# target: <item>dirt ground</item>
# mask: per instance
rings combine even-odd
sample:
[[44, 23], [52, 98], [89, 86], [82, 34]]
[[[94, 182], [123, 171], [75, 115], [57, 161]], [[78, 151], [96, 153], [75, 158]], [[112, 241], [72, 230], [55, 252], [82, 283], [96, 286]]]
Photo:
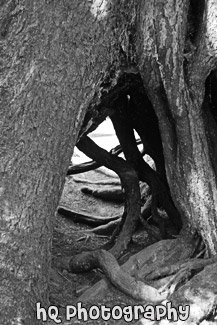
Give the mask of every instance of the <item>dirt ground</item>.
[[[53, 239], [53, 245], [52, 249], [53, 259], [52, 268], [50, 278], [50, 300], [51, 304], [57, 307], [63, 317], [62, 324], [88, 324], [86, 325], [101, 324], [110, 325], [115, 324], [122, 325], [130, 323], [125, 321], [123, 317], [121, 320], [112, 320], [106, 321], [101, 319], [95, 320], [90, 320], [86, 322], [74, 318], [68, 322], [63, 321], [67, 305], [75, 305], [78, 301], [79, 296], [87, 289], [103, 277], [103, 275], [100, 270], [96, 270], [82, 274], [72, 274], [63, 269], [58, 261], [62, 259], [66, 260], [83, 251], [91, 250], [99, 248], [108, 241], [109, 237], [102, 236], [91, 234], [89, 237], [85, 231], [91, 227], [75, 222], [58, 214], [57, 216]], [[99, 199], [94, 198], [90, 195], [84, 194], [80, 190], [82, 186], [87, 186], [87, 184], [74, 182], [73, 178], [97, 180], [106, 180], [111, 178], [97, 170], [77, 175], [67, 177], [65, 186], [61, 200], [60, 205], [72, 209], [76, 212], [91, 215], [103, 216], [105, 218], [112, 216], [121, 214], [123, 210], [123, 204], [103, 201]], [[137, 303], [118, 291], [114, 288], [111, 293], [106, 296], [103, 300], [96, 301], [96, 306], [106, 305], [106, 307], [111, 307], [117, 305], [121, 307], [134, 305]], [[138, 230], [137, 234], [134, 237], [133, 243], [128, 251], [122, 258], [120, 262], [121, 264], [127, 260], [130, 255], [134, 254], [143, 248], [147, 239], [147, 235], [142, 230]], [[105, 185], [90, 185], [95, 188], [105, 187]], [[92, 306], [83, 304], [87, 309]], [[134, 321], [129, 324], [134, 324]]]

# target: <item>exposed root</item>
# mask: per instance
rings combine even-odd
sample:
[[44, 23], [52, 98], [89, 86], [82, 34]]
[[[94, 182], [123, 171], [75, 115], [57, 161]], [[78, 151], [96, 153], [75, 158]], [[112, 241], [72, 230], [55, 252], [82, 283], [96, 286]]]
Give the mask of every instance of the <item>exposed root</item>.
[[92, 162], [88, 162], [69, 167], [67, 172], [67, 176], [81, 173], [90, 171], [100, 167], [101, 165], [94, 161], [90, 161]]
[[[120, 102], [119, 109], [111, 118], [113, 124], [118, 138], [123, 150], [125, 156], [127, 161], [132, 164], [137, 173], [140, 180], [147, 183], [150, 186], [153, 197], [153, 216], [158, 225], [161, 230], [163, 237], [166, 237], [166, 231], [165, 227], [164, 220], [158, 216], [157, 208], [158, 204], [164, 208], [168, 215], [175, 228], [177, 229], [177, 233], [181, 228], [182, 224], [181, 219], [177, 210], [174, 205], [170, 196], [169, 190], [164, 180], [165, 177], [163, 175], [162, 177], [145, 162], [143, 158], [136, 145], [132, 122], [127, 114], [126, 109]], [[145, 140], [143, 138], [143, 143]]]
[[105, 225], [102, 225], [86, 231], [87, 232], [89, 232], [100, 235], [105, 235], [107, 236], [113, 233], [113, 232], [120, 223], [121, 221], [121, 216], [119, 219], [115, 220], [113, 220], [109, 222]]
[[[112, 186], [98, 189], [87, 186], [88, 187], [83, 187], [82, 186], [81, 191], [86, 194], [90, 194], [95, 197], [99, 198], [103, 200], [118, 202], [124, 202], [124, 193], [123, 188], [122, 190], [120, 186]], [[147, 200], [147, 199], [150, 195], [150, 189], [147, 184], [143, 183], [140, 184], [141, 199], [142, 201]], [[120, 185], [120, 180], [109, 180], [109, 184], [107, 181], [101, 181], [91, 182], [91, 180], [85, 180], [84, 178], [84, 182], [96, 185]], [[82, 179], [79, 179], [79, 182], [82, 182]]]
[[151, 206], [152, 216], [154, 221], [158, 226], [160, 230], [162, 238], [166, 238], [167, 236], [166, 227], [164, 219], [160, 216], [157, 209], [158, 201], [158, 195], [153, 189], [152, 194], [152, 208]]
[[[165, 268], [164, 267], [166, 268], [170, 266], [179, 262], [184, 262], [189, 259], [193, 256], [198, 245], [198, 243], [200, 239], [186, 233], [172, 241], [175, 243], [173, 248], [172, 246], [169, 250], [166, 249], [164, 253], [164, 257], [159, 258], [158, 264], [154, 263], [154, 264], [147, 267], [146, 265], [146, 261], [143, 262], [141, 266], [139, 271], [138, 276], [142, 279], [150, 280], [151, 275], [155, 273], [157, 277], [155, 279], [161, 277], [156, 274]], [[169, 273], [166, 273], [165, 276], [169, 276]]]
[[63, 206], [59, 206], [58, 209], [58, 213], [64, 216], [73, 220], [74, 222], [79, 223], [83, 223], [87, 225], [96, 227], [102, 225], [108, 224], [109, 222], [118, 220], [120, 219], [120, 215], [117, 215], [112, 217], [106, 218], [99, 216], [93, 216], [86, 214], [84, 215]]
[[152, 210], [152, 200], [150, 195], [147, 200], [144, 206], [142, 207], [141, 212], [140, 221], [144, 227], [148, 234], [151, 241], [152, 243], [153, 239], [153, 238], [157, 240], [161, 240], [162, 238], [159, 234], [159, 233], [153, 231], [153, 226], [152, 228], [146, 220], [150, 217]]
[[176, 289], [178, 285], [183, 284], [189, 279], [191, 275], [191, 271], [189, 270], [180, 270], [179, 272], [172, 277], [171, 278], [164, 286], [159, 289], [159, 292], [162, 293], [166, 292], [172, 295], [175, 290]]
[[83, 252], [80, 254], [74, 255], [73, 258], [70, 259], [69, 266], [69, 270], [73, 273], [81, 273], [89, 271], [93, 269], [94, 268], [98, 268], [98, 251], [92, 251], [90, 252]]
[[214, 258], [204, 259], [200, 259], [194, 258], [196, 259], [188, 259], [184, 261], [180, 261], [174, 264], [165, 266], [155, 270], [150, 275], [146, 276], [146, 279], [150, 281], [151, 280], [155, 280], [159, 278], [174, 274], [183, 270], [194, 271], [203, 269], [206, 266], [217, 262], [217, 257], [212, 257]]
[[[157, 289], [148, 285], [141, 281], [137, 280], [131, 276], [120, 267], [115, 258], [112, 254], [104, 250], [94, 251], [93, 255], [88, 255], [87, 263], [93, 263], [93, 258], [95, 266], [103, 270], [104, 274], [113, 285], [124, 293], [137, 300], [144, 302], [150, 301], [151, 302], [158, 303], [166, 299], [167, 295], [166, 293], [160, 294]], [[70, 268], [76, 269], [77, 265], [80, 265], [80, 263], [70, 261]], [[79, 269], [76, 270], [80, 271]]]
[[111, 283], [117, 288], [126, 294], [137, 300], [142, 301], [148, 301], [156, 303], [165, 300], [167, 296], [166, 294], [159, 294], [158, 290], [148, 285], [141, 281], [137, 280], [131, 276], [121, 268], [112, 254], [103, 250], [99, 252], [98, 259], [99, 265], [102, 270]]
[[145, 204], [142, 206], [141, 211], [141, 216], [142, 218], [140, 219], [146, 220], [151, 216], [152, 208], [152, 199], [151, 194], [146, 200]]
[[96, 189], [89, 187], [83, 187], [82, 186], [81, 191], [86, 194], [90, 194], [94, 197], [109, 201], [113, 201], [122, 202], [124, 201], [124, 194], [121, 188], [114, 187], [110, 187], [107, 189]]
[[117, 259], [126, 249], [129, 243], [136, 228], [137, 223], [141, 212], [141, 204], [139, 182], [137, 175], [133, 168], [125, 161], [121, 158], [114, 156], [110, 153], [96, 145], [92, 140], [85, 136], [86, 137], [82, 137], [77, 145], [78, 149], [84, 152], [88, 156], [101, 164], [117, 173], [120, 177], [122, 186], [124, 190], [125, 196], [125, 205], [126, 219], [121, 230], [116, 242], [111, 251]]
[[125, 210], [122, 216], [121, 221], [115, 228], [109, 241], [107, 244], [105, 244], [103, 248], [106, 249], [106, 250], [111, 248], [115, 242], [115, 241], [121, 230], [125, 221], [126, 217], [126, 212]]
[[[140, 252], [130, 258], [122, 267], [122, 269], [141, 281], [148, 278], [156, 269], [159, 270], [164, 267], [163, 266], [172, 264], [181, 263], [185, 264], [187, 259], [192, 255], [195, 249], [195, 237], [194, 239], [189, 237], [185, 238], [181, 238], [166, 240], [161, 241], [149, 246]], [[106, 293], [109, 288], [109, 284], [104, 280], [102, 279], [89, 289], [80, 297], [79, 296], [79, 301], [94, 301], [99, 297], [103, 297]], [[173, 283], [170, 279], [165, 281], [158, 285], [159, 279], [156, 283], [156, 287], [159, 287], [161, 291], [168, 289], [168, 293], [170, 294], [176, 285], [176, 283], [179, 279], [172, 276]], [[167, 284], [162, 288], [162, 283]], [[168, 273], [164, 272], [168, 275]]]

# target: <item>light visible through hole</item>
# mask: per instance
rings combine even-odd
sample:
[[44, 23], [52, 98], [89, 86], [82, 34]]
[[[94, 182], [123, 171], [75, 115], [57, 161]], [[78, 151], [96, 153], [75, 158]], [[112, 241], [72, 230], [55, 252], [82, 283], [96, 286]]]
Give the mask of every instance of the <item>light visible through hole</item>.
[[[98, 126], [96, 130], [95, 130], [89, 134], [88, 135], [96, 144], [108, 151], [120, 144], [116, 136], [111, 120], [108, 118]], [[76, 164], [81, 163], [92, 160], [89, 158], [76, 148], [74, 150], [74, 154], [72, 158], [73, 165]]]
[[106, 17], [108, 12], [108, 0], [93, 0], [93, 2], [90, 10], [93, 15], [99, 20], [100, 20]]
[[[97, 129], [92, 132], [88, 135], [96, 144], [108, 151], [120, 144], [116, 136], [111, 120], [108, 118], [98, 126]], [[84, 154], [75, 147], [74, 152], [72, 159], [72, 164], [74, 165], [82, 163], [89, 161], [91, 161], [91, 159]], [[144, 158], [147, 163], [153, 168], [155, 168], [154, 166], [154, 162], [150, 156], [146, 154]], [[139, 137], [138, 133], [134, 130], [135, 138], [139, 140]], [[141, 144], [137, 146], [139, 150], [142, 151], [143, 145]], [[123, 157], [124, 157], [123, 153], [122, 153], [118, 156]]]

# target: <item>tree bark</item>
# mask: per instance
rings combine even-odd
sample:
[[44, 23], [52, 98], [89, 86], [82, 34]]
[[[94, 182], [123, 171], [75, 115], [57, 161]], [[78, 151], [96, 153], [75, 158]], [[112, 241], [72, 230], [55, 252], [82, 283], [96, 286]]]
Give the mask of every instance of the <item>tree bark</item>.
[[[119, 4], [103, 8], [85, 1], [61, 1], [25, 0], [21, 1], [1, 1], [0, 5], [1, 31], [0, 40], [2, 67], [0, 78], [1, 89], [0, 138], [0, 182], [1, 264], [0, 287], [1, 323], [5, 325], [12, 324], [37, 324], [42, 322], [35, 320], [36, 301], [48, 306], [48, 279], [51, 239], [55, 213], [62, 190], [66, 173], [81, 124], [85, 113], [92, 99], [99, 100], [101, 92], [100, 85], [106, 77], [110, 87], [115, 84], [117, 76], [111, 77], [111, 65], [113, 70], [119, 65], [118, 55], [119, 49], [117, 43], [121, 32], [115, 21], [116, 13], [129, 10], [129, 5], [125, 9]], [[127, 27], [123, 17], [123, 28]]]
[[208, 125], [202, 114], [205, 84], [205, 80], [210, 72], [215, 66], [217, 50], [216, 41], [216, 20], [213, 18], [217, 11], [214, 1], [206, 1], [203, 9], [200, 2], [201, 11], [200, 20], [195, 30], [195, 34], [190, 51], [186, 48], [186, 39], [188, 22], [189, 1], [180, 1], [164, 0], [157, 6], [154, 1], [142, 2], [139, 9], [137, 50], [139, 59], [139, 64], [144, 83], [158, 118], [163, 144], [167, 177], [173, 199], [184, 220], [188, 223], [193, 231], [197, 230], [201, 235], [211, 255], [217, 253], [217, 224], [216, 220], [217, 206], [217, 190], [216, 175], [212, 160], [213, 154], [209, 144], [212, 131], [206, 132]]
[[[138, 63], [145, 86], [158, 118], [164, 152], [166, 173], [170, 191], [177, 208], [192, 229], [200, 233], [211, 255], [217, 253], [217, 193], [215, 155], [211, 145], [215, 143], [216, 129], [212, 127], [213, 132], [207, 131], [213, 123], [212, 116], [205, 120], [203, 110], [207, 110], [203, 104], [206, 77], [215, 68], [217, 53], [216, 21], [217, 11], [215, 0], [204, 0], [204, 9], [200, 1], [201, 15], [195, 30], [190, 50], [186, 48], [189, 0], [134, 1], [118, 1], [113, 3], [81, 1], [3, 0], [0, 4], [0, 38], [1, 64], [0, 85], [1, 99], [0, 122], [0, 175], [1, 271], [0, 293], [1, 321], [4, 325], [19, 324], [40, 324], [35, 318], [35, 305], [39, 301], [47, 307], [48, 301], [48, 277], [51, 240], [54, 217], [75, 143], [86, 111], [90, 113], [80, 135], [89, 130], [95, 119], [105, 116], [102, 106], [98, 112], [95, 108], [100, 102], [103, 95], [114, 87], [121, 72], [134, 73], [131, 67]], [[137, 35], [136, 49], [137, 59], [132, 38]]]

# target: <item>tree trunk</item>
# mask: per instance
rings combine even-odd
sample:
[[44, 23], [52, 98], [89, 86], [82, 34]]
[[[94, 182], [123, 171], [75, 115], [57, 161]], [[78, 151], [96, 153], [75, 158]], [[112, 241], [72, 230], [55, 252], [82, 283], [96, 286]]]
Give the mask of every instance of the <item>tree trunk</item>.
[[[192, 230], [200, 233], [211, 255], [216, 254], [217, 250], [217, 196], [216, 167], [214, 163], [216, 159], [215, 151], [210, 145], [216, 138], [216, 127], [215, 122], [205, 117], [203, 101], [206, 79], [211, 70], [215, 68], [217, 50], [216, 37], [216, 20], [217, 8], [214, 1], [205, 1], [204, 8], [201, 1], [195, 5], [199, 8], [196, 13], [197, 17], [190, 17], [189, 0], [181, 1], [164, 0], [157, 4], [153, 1], [142, 2], [139, 9], [137, 50], [139, 59], [139, 64], [144, 83], [158, 117], [164, 152], [167, 177], [173, 199], [185, 223], [189, 224]], [[193, 37], [189, 37], [188, 27], [193, 24]], [[190, 48], [186, 45], [190, 43]]]
[[[73, 150], [87, 108], [90, 114], [81, 133], [89, 130], [95, 115], [104, 116], [103, 107], [97, 112], [95, 108], [100, 102], [102, 97], [114, 87], [121, 72], [134, 73], [130, 65], [134, 66], [136, 62], [135, 52], [132, 36], [137, 36], [136, 47], [139, 67], [145, 86], [158, 118], [163, 146], [168, 184], [175, 204], [182, 216], [184, 222], [189, 224], [193, 231], [199, 231], [211, 255], [217, 253], [217, 227], [216, 216], [217, 212], [216, 153], [212, 146], [216, 141], [216, 126], [212, 116], [208, 112], [204, 100], [205, 81], [210, 72], [215, 68], [217, 49], [216, 24], [217, 8], [214, 0], [198, 1], [197, 17], [190, 17], [189, 10], [195, 1], [182, 0], [140, 1], [116, 1], [112, 4], [107, 2], [70, 0], [60, 1], [26, 0], [18, 1], [0, 1], [0, 19], [1, 29], [0, 40], [1, 62], [0, 88], [1, 94], [0, 127], [0, 175], [1, 268], [0, 297], [1, 313], [0, 317], [3, 324], [40, 324], [35, 318], [36, 301], [48, 306], [48, 275], [50, 260], [50, 248], [54, 217]], [[188, 37], [188, 29], [193, 24], [193, 36]]]
[[5, 325], [10, 324], [37, 324], [42, 322], [35, 320], [36, 301], [47, 307], [48, 301], [48, 274], [51, 255], [50, 251], [52, 231], [55, 213], [64, 183], [65, 177], [84, 115], [90, 102], [95, 94], [95, 102], [100, 96], [100, 85], [106, 77], [108, 82], [115, 84], [116, 74], [112, 80], [110, 76], [111, 66], [115, 69], [119, 63], [118, 58], [119, 48], [117, 44], [119, 30], [114, 19], [116, 13], [122, 11], [119, 4], [110, 8], [85, 1], [60, 1], [25, 0], [21, 1], [1, 1], [0, 7], [1, 29], [1, 37], [0, 41], [2, 66], [1, 75], [0, 152], [0, 182], [1, 262], [0, 287], [1, 323]]

